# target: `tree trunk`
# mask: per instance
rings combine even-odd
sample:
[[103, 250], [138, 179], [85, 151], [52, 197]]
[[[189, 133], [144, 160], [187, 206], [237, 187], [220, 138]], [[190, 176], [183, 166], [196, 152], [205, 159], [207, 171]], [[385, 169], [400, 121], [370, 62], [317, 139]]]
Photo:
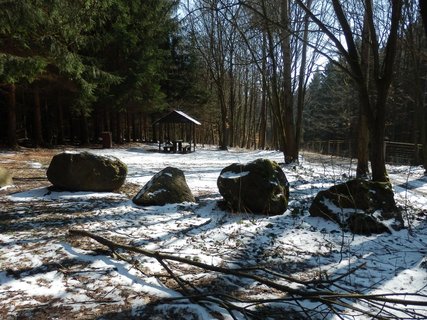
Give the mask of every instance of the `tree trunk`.
[[221, 124], [220, 145], [220, 150], [228, 150], [229, 143], [230, 129], [230, 124], [229, 120], [227, 107], [225, 101], [224, 92], [222, 88], [222, 85], [219, 85], [218, 88], [219, 92], [218, 93], [220, 101], [221, 115]]
[[244, 95], [243, 104], [243, 108], [241, 124], [240, 128], [241, 136], [240, 147], [245, 148], [243, 147], [247, 146], [249, 137], [248, 136], [248, 128], [250, 125], [250, 119], [248, 119], [249, 89], [249, 87], [248, 70], [246, 70], [245, 78], [245, 82], [243, 90], [244, 90], [243, 97]]
[[123, 143], [123, 135], [122, 131], [121, 114], [120, 112], [116, 112], [116, 143], [121, 144]]
[[100, 142], [102, 132], [106, 131], [105, 130], [105, 125], [104, 112], [101, 106], [100, 105], [96, 105], [93, 114], [94, 123], [93, 124], [93, 138], [94, 136], [96, 142]]
[[18, 144], [16, 130], [16, 88], [15, 84], [10, 84], [8, 87], [9, 91], [7, 95], [8, 119], [8, 143], [9, 147], [14, 149], [17, 148]]
[[127, 143], [131, 142], [132, 138], [132, 125], [131, 127], [132, 121], [132, 115], [131, 111], [127, 110], [126, 113], [126, 141]]
[[365, 83], [360, 84], [359, 95], [359, 116], [358, 121], [357, 144], [357, 160], [358, 158], [356, 176], [359, 178], [367, 178], [369, 173], [369, 134], [368, 119], [365, 111], [370, 108], [365, 108], [363, 104], [370, 104], [369, 94], [368, 89], [370, 69], [370, 41], [369, 22], [366, 12], [365, 14], [362, 34], [361, 55], [361, 62], [360, 62], [363, 79], [359, 79]]
[[427, 37], [427, 1], [423, 0], [419, 0], [419, 4], [420, 10], [421, 15], [424, 27], [424, 30]]
[[371, 142], [373, 151], [371, 157], [372, 179], [373, 181], [384, 182], [389, 182], [385, 164], [385, 155], [384, 126], [381, 125], [380, 121], [377, 121], [377, 125], [372, 130], [372, 135]]
[[[301, 56], [301, 63], [300, 67], [298, 84], [297, 107], [296, 132], [296, 146], [298, 153], [299, 151], [302, 138], [302, 128], [303, 112], [305, 96], [306, 88], [306, 78], [305, 74], [307, 71], [307, 50], [308, 44], [309, 22], [309, 18], [308, 14], [305, 14], [304, 21], [304, 29], [302, 49]], [[312, 0], [308, 0], [306, 5], [308, 9], [311, 9]]]
[[389, 182], [385, 162], [385, 123], [386, 107], [388, 92], [388, 86], [386, 83], [382, 83], [379, 85], [376, 105], [376, 116], [373, 125], [370, 129], [372, 133], [371, 136], [371, 143], [372, 147], [371, 158], [372, 180], [380, 182]]
[[230, 138], [229, 137], [230, 146], [235, 146], [236, 144], [235, 133], [235, 121], [236, 105], [235, 88], [234, 67], [233, 58], [234, 53], [233, 46], [230, 50], [229, 55], [229, 68], [228, 72], [229, 90], [229, 109], [230, 119], [229, 124], [230, 128], [229, 132]]
[[118, 139], [117, 124], [116, 124], [118, 120], [117, 118], [117, 114], [115, 117], [113, 111], [111, 111], [109, 112], [109, 116], [110, 122], [109, 120], [110, 126], [110, 130], [108, 130], [112, 132], [112, 138], [115, 143], [117, 143]]
[[43, 118], [42, 122], [44, 123], [44, 139], [47, 144], [51, 146], [57, 144], [55, 130], [55, 117], [53, 107], [48, 106], [48, 102], [47, 98], [45, 99], [44, 100], [44, 105], [42, 112]]
[[285, 137], [286, 135], [284, 127], [284, 118], [282, 112], [280, 95], [279, 90], [279, 80], [278, 69], [275, 52], [275, 42], [272, 35], [271, 30], [267, 29], [268, 53], [268, 58], [270, 59], [271, 67], [270, 83], [269, 98], [272, 113], [273, 117], [273, 127], [274, 141], [277, 149], [284, 152], [285, 148]]
[[81, 116], [80, 129], [80, 141], [82, 145], [88, 145], [89, 143], [89, 138], [88, 121], [87, 116], [82, 112]]
[[268, 91], [267, 82], [267, 61], [266, 44], [267, 40], [266, 37], [265, 32], [263, 32], [262, 43], [262, 49], [263, 53], [262, 57], [262, 75], [261, 73], [262, 81], [261, 104], [260, 116], [259, 137], [258, 135], [259, 141], [259, 149], [265, 149], [266, 145], [266, 140], [267, 118], [267, 89]]
[[251, 88], [252, 93], [251, 91], [249, 106], [249, 119], [247, 141], [247, 147], [250, 148], [257, 148], [256, 135], [256, 122], [255, 107], [258, 103], [258, 97], [255, 87], [256, 89], [256, 82], [254, 78], [253, 81]]
[[426, 126], [427, 120], [427, 114], [426, 110], [427, 102], [427, 80], [425, 80], [424, 92], [423, 92], [421, 104], [419, 109], [420, 123], [420, 135], [422, 146], [423, 162], [423, 166], [425, 171], [424, 174], [427, 175], [427, 124]]
[[42, 146], [44, 142], [43, 139], [42, 130], [41, 109], [40, 97], [40, 93], [38, 88], [35, 88], [34, 95], [34, 140], [36, 147]]
[[64, 134], [64, 121], [63, 110], [62, 99], [59, 95], [58, 97], [57, 102], [57, 118], [56, 122], [57, 128], [57, 143], [60, 144], [64, 144], [65, 137]]
[[361, 107], [359, 109], [359, 116], [357, 138], [357, 161], [358, 159], [356, 173], [357, 178], [361, 178], [366, 179], [369, 173], [369, 132], [367, 118], [363, 111]]
[[290, 163], [298, 160], [298, 153], [295, 132], [295, 127], [293, 109], [292, 76], [291, 66], [292, 62], [291, 46], [290, 41], [290, 33], [288, 29], [290, 25], [289, 18], [289, 0], [281, 0], [281, 24], [282, 22], [281, 37], [282, 54], [283, 64], [283, 98], [282, 103], [284, 122], [284, 130], [285, 138], [284, 153], [285, 163]]
[[139, 127], [138, 124], [138, 114], [136, 111], [131, 118], [130, 120], [132, 125], [132, 135], [133, 141], [137, 141], [141, 142], [140, 135], [138, 131]]
[[107, 131], [111, 131], [112, 126], [111, 113], [109, 107], [103, 107], [104, 113], [104, 130]]
[[[427, 102], [427, 81], [425, 81], [425, 84], [423, 96], [421, 109], [422, 111], [420, 116], [422, 117], [420, 131], [421, 129], [421, 138], [423, 154], [423, 164], [425, 171], [425, 175], [427, 175], [427, 127], [426, 123], [427, 119], [427, 114], [426, 110]], [[427, 38], [427, 1], [423, 0], [419, 0], [419, 5], [425, 33]]]

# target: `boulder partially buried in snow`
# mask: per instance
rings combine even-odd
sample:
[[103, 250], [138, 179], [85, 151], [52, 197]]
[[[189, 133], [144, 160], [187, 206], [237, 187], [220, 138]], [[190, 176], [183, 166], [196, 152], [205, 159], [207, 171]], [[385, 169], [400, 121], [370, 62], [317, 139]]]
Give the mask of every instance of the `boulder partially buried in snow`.
[[319, 216], [334, 221], [343, 227], [357, 234], [366, 234], [390, 232], [390, 227], [397, 230], [403, 228], [404, 225], [401, 213], [397, 207], [394, 198], [394, 194], [390, 184], [363, 180], [361, 179], [355, 179], [347, 182], [333, 186], [327, 190], [321, 191], [317, 194], [309, 210], [312, 216]]
[[228, 208], [235, 211], [242, 212], [249, 212], [261, 214], [275, 215], [282, 214], [286, 211], [289, 197], [289, 185], [286, 176], [280, 167], [276, 162], [265, 159], [257, 159], [257, 160], [244, 164], [235, 163], [223, 169], [220, 174], [217, 180], [217, 185], [222, 196]]
[[187, 184], [183, 171], [173, 167], [168, 167], [155, 174], [151, 179], [139, 192], [133, 199], [133, 203], [140, 205], [164, 205], [170, 203], [195, 202], [195, 199]]
[[52, 159], [47, 171], [47, 178], [56, 188], [73, 191], [111, 191], [119, 189], [123, 184], [126, 178], [127, 172], [127, 166], [115, 157], [110, 157], [95, 155], [87, 152], [75, 153], [65, 152], [55, 155]]
[[3, 186], [11, 185], [12, 183], [12, 174], [6, 169], [2, 167], [0, 167], [0, 187], [5, 187]]

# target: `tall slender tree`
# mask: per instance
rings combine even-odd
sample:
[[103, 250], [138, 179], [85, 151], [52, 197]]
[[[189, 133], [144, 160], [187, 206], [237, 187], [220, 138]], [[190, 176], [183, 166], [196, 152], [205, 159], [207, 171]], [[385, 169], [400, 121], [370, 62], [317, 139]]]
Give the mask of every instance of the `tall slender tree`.
[[[374, 13], [379, 11], [374, 8], [371, 0], [365, 0], [362, 5], [366, 19], [366, 23], [370, 38], [370, 44], [373, 62], [372, 77], [370, 82], [363, 71], [361, 56], [356, 44], [357, 40], [356, 35], [349, 20], [349, 14], [345, 12], [343, 4], [338, 0], [332, 0], [332, 7], [335, 17], [346, 43], [346, 48], [341, 42], [335, 31], [300, 0], [296, 0], [299, 6], [303, 8], [320, 30], [328, 36], [334, 47], [345, 60], [347, 65], [342, 67], [352, 76], [357, 88], [361, 105], [361, 111], [367, 120], [370, 131], [372, 152], [371, 157], [372, 179], [376, 181], [384, 182], [388, 180], [385, 162], [384, 145], [387, 102], [393, 71], [397, 47], [398, 33], [401, 21], [403, 0], [398, 0], [390, 2], [390, 10], [385, 18], [386, 25], [379, 27], [375, 24], [376, 19]], [[387, 33], [383, 49], [380, 45], [378, 33]]]

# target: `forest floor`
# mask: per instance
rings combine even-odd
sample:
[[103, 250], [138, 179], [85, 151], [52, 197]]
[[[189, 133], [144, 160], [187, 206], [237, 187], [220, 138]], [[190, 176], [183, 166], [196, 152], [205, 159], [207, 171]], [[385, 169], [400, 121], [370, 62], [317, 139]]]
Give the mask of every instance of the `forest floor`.
[[[10, 169], [14, 175], [14, 185], [0, 189], [0, 319], [230, 319], [261, 318], [282, 319], [313, 318], [361, 319], [361, 312], [396, 318], [427, 318], [427, 312], [427, 180], [421, 167], [387, 166], [397, 201], [404, 213], [406, 228], [389, 234], [360, 236], [341, 231], [334, 223], [310, 216], [307, 209], [317, 192], [354, 175], [355, 160], [303, 153], [298, 165], [282, 166], [291, 186], [289, 209], [281, 216], [266, 216], [225, 212], [217, 205], [221, 198], [216, 187], [216, 180], [222, 168], [234, 162], [246, 162], [262, 157], [281, 162], [283, 155], [274, 151], [219, 151], [212, 148], [201, 148], [192, 154], [176, 155], [153, 152], [153, 146], [135, 144], [109, 150], [92, 148], [90, 152], [115, 156], [127, 164], [129, 172], [125, 185], [115, 193], [61, 192], [50, 189], [45, 173], [52, 157], [65, 149], [27, 149], [0, 152], [0, 165]], [[258, 275], [264, 275], [263, 270], [274, 270], [278, 277], [270, 274], [271, 279], [295, 288], [316, 289], [305, 284], [316, 279], [328, 279], [322, 283], [322, 289], [340, 293], [393, 294], [395, 298], [421, 302], [419, 306], [379, 305], [365, 301], [346, 302], [360, 309], [336, 306], [336, 311], [325, 304], [307, 299], [286, 299], [284, 292], [248, 279], [211, 272], [182, 263], [170, 262], [169, 266], [192, 290], [197, 287], [198, 295], [212, 297], [216, 299], [187, 299], [182, 289], [157, 260], [138, 254], [119, 253], [123, 260], [92, 239], [68, 235], [70, 229], [86, 230], [118, 242], [225, 268], [259, 268]], [[130, 200], [155, 173], [170, 165], [181, 168], [198, 202], [156, 207], [138, 207]], [[219, 303], [227, 296], [234, 296], [233, 306]]]

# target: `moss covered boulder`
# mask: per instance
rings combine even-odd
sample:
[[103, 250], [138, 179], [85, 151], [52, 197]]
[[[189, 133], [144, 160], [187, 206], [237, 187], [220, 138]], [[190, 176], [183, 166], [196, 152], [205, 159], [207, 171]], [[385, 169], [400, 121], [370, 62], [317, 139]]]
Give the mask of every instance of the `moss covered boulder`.
[[171, 167], [167, 167], [156, 174], [144, 186], [133, 199], [133, 202], [138, 205], [142, 205], [146, 206], [151, 205], [164, 205], [170, 203], [195, 202], [195, 199], [190, 189], [187, 184], [183, 171], [177, 168]]
[[257, 160], [244, 164], [235, 163], [228, 166], [222, 170], [217, 180], [217, 185], [227, 207], [231, 210], [241, 212], [248, 212], [261, 214], [274, 215], [283, 214], [287, 208], [289, 196], [289, 184], [284, 172], [276, 162], [265, 159], [257, 159]]
[[111, 191], [119, 189], [123, 184], [126, 178], [127, 172], [127, 166], [116, 157], [99, 156], [88, 152], [75, 153], [65, 152], [55, 155], [52, 159], [47, 171], [47, 177], [54, 187], [60, 189], [74, 191]]
[[390, 183], [386, 183], [362, 180], [363, 179], [353, 179], [341, 184], [336, 185], [326, 190], [319, 192], [314, 199], [309, 211], [312, 216], [317, 216], [334, 221], [343, 227], [357, 234], [367, 234], [389, 232], [391, 228], [398, 230], [404, 227], [403, 219], [400, 211], [397, 207], [394, 198], [394, 194]]
[[6, 169], [2, 167], [0, 167], [0, 187], [5, 187], [3, 186], [11, 185], [12, 183], [12, 174]]

